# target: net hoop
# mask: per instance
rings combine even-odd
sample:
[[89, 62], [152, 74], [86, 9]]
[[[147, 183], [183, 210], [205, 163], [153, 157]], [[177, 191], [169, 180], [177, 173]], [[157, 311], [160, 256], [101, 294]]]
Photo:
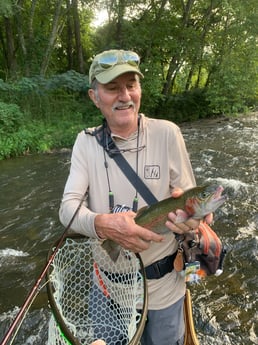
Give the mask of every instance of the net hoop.
[[[47, 285], [47, 291], [49, 303], [53, 314], [53, 318], [49, 324], [49, 329], [54, 327], [56, 329], [50, 334], [55, 334], [59, 340], [56, 342], [52, 339], [48, 344], [61, 344], [84, 345], [88, 345], [83, 342], [76, 336], [72, 330], [74, 325], [67, 324], [63, 315], [60, 309], [60, 305], [57, 301], [55, 295], [55, 288], [52, 277], [53, 273], [53, 265], [55, 265], [55, 260], [57, 260], [59, 252], [66, 244], [70, 240], [76, 242], [79, 246], [81, 242], [82, 243], [89, 241], [97, 241], [78, 234], [64, 236], [64, 240], [62, 245], [58, 251], [53, 262], [52, 266], [49, 267], [46, 273]], [[140, 271], [142, 278], [142, 285], [143, 289], [142, 294], [142, 304], [140, 316], [140, 319], [137, 323], [135, 331], [134, 330], [133, 335], [127, 344], [130, 345], [138, 345], [143, 332], [147, 316], [148, 308], [148, 304], [147, 281], [143, 263], [139, 254], [135, 254], [130, 252], [130, 255], [136, 257], [139, 263]], [[53, 247], [49, 251], [47, 259], [48, 261], [51, 256], [57, 244], [56, 242]], [[59, 329], [59, 335], [57, 335], [57, 329]], [[91, 279], [90, 277], [87, 278]]]

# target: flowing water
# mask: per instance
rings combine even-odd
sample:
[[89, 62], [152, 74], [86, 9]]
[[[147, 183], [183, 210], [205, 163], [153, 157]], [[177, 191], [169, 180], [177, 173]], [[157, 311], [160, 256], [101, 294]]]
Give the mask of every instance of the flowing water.
[[[189, 286], [192, 294], [194, 319], [199, 340], [202, 345], [230, 344], [239, 345], [258, 344], [258, 224], [257, 187], [258, 116], [254, 114], [248, 117], [235, 119], [206, 120], [181, 125], [198, 184], [209, 182], [216, 182], [224, 186], [228, 195], [228, 200], [215, 214], [215, 222], [212, 227], [218, 233], [227, 249], [223, 275], [216, 277], [209, 277], [198, 285]], [[60, 237], [64, 230], [58, 219], [58, 208], [69, 169], [70, 152], [56, 154], [27, 156], [0, 162], [0, 234], [1, 238], [0, 249], [0, 339], [2, 339], [9, 326], [39, 275], [45, 264], [48, 251], [52, 244]], [[50, 313], [47, 300], [46, 288], [43, 287], [30, 309], [15, 339], [14, 344], [42, 345], [46, 343], [47, 335], [47, 326]]]

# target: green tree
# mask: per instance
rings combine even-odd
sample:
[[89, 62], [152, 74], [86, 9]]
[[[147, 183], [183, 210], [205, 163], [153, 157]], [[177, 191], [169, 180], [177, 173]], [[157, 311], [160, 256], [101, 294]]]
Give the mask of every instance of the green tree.
[[[1, 0], [0, 7], [0, 26], [1, 56], [0, 60], [2, 76], [5, 80], [25, 75], [29, 76], [37, 74], [49, 74], [64, 70], [64, 66], [74, 69], [82, 73], [85, 73], [85, 57], [92, 55], [91, 50], [92, 44], [86, 45], [91, 39], [91, 31], [89, 23], [93, 16], [92, 7], [92, 1], [78, 0], [41, 0], [10, 0], [6, 1]], [[89, 49], [89, 53], [85, 54]], [[63, 66], [64, 59], [66, 60]]]
[[[24, 76], [51, 75], [73, 69], [83, 74], [87, 71], [93, 55], [104, 49], [117, 48], [136, 50], [141, 57], [145, 75], [144, 81], [153, 109], [157, 108], [172, 96], [181, 93], [187, 98], [192, 92], [207, 98], [216, 113], [240, 109], [253, 104], [257, 101], [257, 51], [258, 11], [257, 0], [149, 0], [145, 1], [133, 0], [40, 0], [0, 0], [0, 75], [4, 80], [17, 79]], [[108, 23], [98, 28], [93, 27], [92, 22], [95, 10], [106, 8], [109, 15]]]

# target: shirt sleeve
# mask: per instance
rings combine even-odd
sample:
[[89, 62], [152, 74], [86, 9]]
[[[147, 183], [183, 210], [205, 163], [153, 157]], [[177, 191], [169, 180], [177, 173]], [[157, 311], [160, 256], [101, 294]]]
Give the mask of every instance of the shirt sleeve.
[[178, 126], [174, 125], [174, 129], [171, 133], [169, 146], [171, 147], [170, 152], [170, 178], [171, 188], [178, 187], [182, 188], [185, 191], [196, 186], [196, 183], [191, 164], [188, 152], [187, 151], [184, 139], [180, 129]]
[[[71, 159], [71, 163], [70, 172], [65, 187], [64, 192], [59, 211], [59, 217], [62, 224], [63, 224], [66, 228], [76, 212], [76, 214], [70, 228], [73, 231], [80, 234], [91, 237], [98, 238], [95, 230], [94, 221], [97, 214], [88, 208], [88, 182], [87, 155], [87, 150], [85, 150], [85, 135], [83, 132], [78, 135], [73, 148]], [[82, 199], [84, 200], [80, 208], [79, 206]]]

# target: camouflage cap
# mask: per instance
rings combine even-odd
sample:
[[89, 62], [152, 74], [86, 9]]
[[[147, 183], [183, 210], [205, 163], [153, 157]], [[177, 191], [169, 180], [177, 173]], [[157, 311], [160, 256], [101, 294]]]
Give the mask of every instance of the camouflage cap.
[[140, 57], [136, 53], [132, 51], [118, 50], [107, 50], [95, 56], [89, 70], [89, 83], [91, 84], [94, 79], [103, 84], [108, 83], [117, 77], [125, 73], [130, 72], [136, 72], [140, 77], [144, 77], [139, 68], [140, 61]]

